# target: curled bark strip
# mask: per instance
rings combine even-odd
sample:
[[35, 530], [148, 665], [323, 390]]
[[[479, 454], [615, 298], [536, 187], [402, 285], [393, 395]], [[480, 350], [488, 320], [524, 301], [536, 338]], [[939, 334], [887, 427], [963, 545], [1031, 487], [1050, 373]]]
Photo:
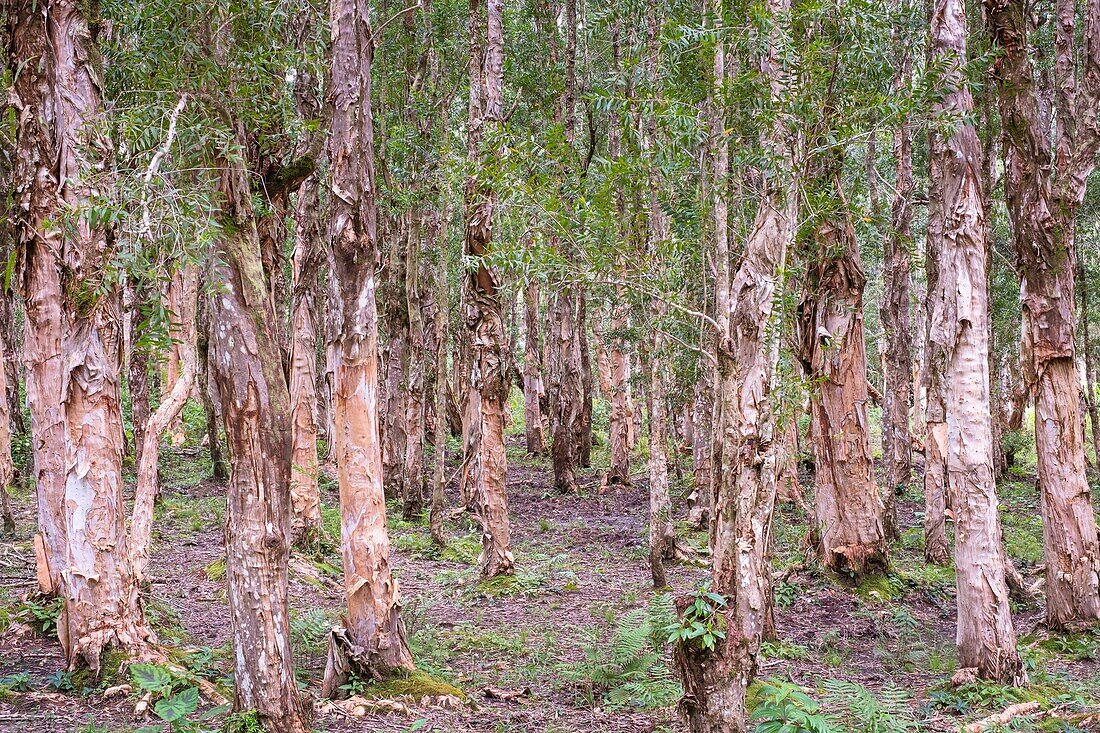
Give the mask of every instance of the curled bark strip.
[[968, 733], [978, 733], [993, 728], [1005, 725], [1017, 718], [1031, 715], [1039, 711], [1041, 705], [1037, 702], [1033, 701], [1011, 705], [1001, 712], [967, 725], [964, 730]]

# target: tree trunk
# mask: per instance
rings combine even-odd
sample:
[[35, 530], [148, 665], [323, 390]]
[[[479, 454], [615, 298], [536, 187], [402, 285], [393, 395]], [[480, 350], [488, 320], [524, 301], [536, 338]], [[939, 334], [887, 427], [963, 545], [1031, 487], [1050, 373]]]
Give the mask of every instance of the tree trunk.
[[582, 395], [580, 415], [575, 427], [576, 452], [578, 465], [583, 468], [591, 467], [592, 431], [592, 415], [594, 383], [587, 329], [587, 297], [583, 286], [579, 286], [576, 299], [577, 305], [577, 337], [580, 356]]
[[[775, 289], [793, 236], [796, 203], [789, 166], [794, 156], [781, 116], [777, 118], [762, 144], [776, 151], [779, 169], [766, 181], [753, 224], [740, 257], [737, 273], [729, 288], [715, 288], [715, 320], [717, 324], [718, 386], [720, 449], [716, 459], [711, 540], [712, 556], [712, 590], [729, 599], [723, 612], [727, 631], [712, 653], [701, 649], [696, 642], [680, 642], [674, 650], [686, 693], [681, 703], [693, 733], [746, 733], [747, 729], [746, 691], [757, 670], [759, 651], [767, 620], [770, 574], [768, 554], [782, 443], [775, 434], [772, 382], [778, 356], [777, 340], [770, 338], [776, 297]], [[774, 21], [771, 30], [773, 45], [760, 60], [763, 77], [769, 84], [772, 100], [778, 99], [783, 87], [778, 40], [787, 32], [782, 19], [790, 8], [784, 0], [772, 0], [765, 8]], [[716, 88], [724, 88], [724, 50], [720, 41], [715, 52]], [[716, 243], [716, 262], [721, 272], [729, 253], [724, 240]], [[716, 187], [716, 198], [725, 198], [724, 188]], [[713, 2], [720, 20], [722, 4]], [[654, 13], [655, 0], [650, 0], [650, 13]]]
[[1090, 324], [1090, 297], [1084, 262], [1078, 251], [1078, 274], [1077, 279], [1080, 284], [1081, 316], [1081, 344], [1086, 382], [1084, 391], [1091, 432], [1091, 436], [1096, 464], [1100, 471], [1100, 413], [1097, 406], [1095, 369]]
[[502, 24], [503, 0], [487, 0], [484, 21], [481, 17], [481, 0], [470, 0], [470, 94], [467, 153], [474, 174], [467, 178], [464, 189], [465, 212], [464, 255], [477, 261], [464, 276], [464, 318], [471, 358], [470, 406], [465, 445], [466, 484], [482, 531], [481, 577], [492, 577], [513, 572], [506, 484], [507, 462], [504, 441], [504, 417], [510, 385], [508, 364], [509, 359], [501, 307], [499, 274], [483, 260], [491, 250], [496, 201], [495, 191], [485, 177], [485, 168], [495, 157], [483, 149], [487, 132], [494, 132], [502, 122], [503, 29]]
[[[925, 390], [924, 433], [924, 557], [929, 564], [948, 565], [950, 553], [946, 532], [947, 487], [946, 482], [947, 426], [944, 376], [947, 367], [946, 354], [934, 338], [934, 333], [942, 328], [942, 308], [937, 295], [939, 291], [939, 254], [943, 248], [945, 205], [941, 167], [943, 140], [930, 132], [928, 142], [929, 152], [929, 203], [925, 250], [926, 290], [924, 308], [924, 367], [922, 376]], [[928, 55], [931, 63], [931, 43]]]
[[[857, 577], [887, 568], [887, 549], [883, 523], [884, 508], [875, 485], [872, 456], [868, 436], [866, 361], [863, 324], [863, 293], [865, 280], [859, 259], [858, 243], [848, 213], [843, 212], [840, 221], [819, 220], [812, 234], [815, 253], [809, 266], [803, 298], [799, 305], [798, 324], [799, 357], [809, 379], [817, 386], [811, 392], [811, 430], [815, 461], [815, 515], [819, 530], [824, 567]], [[834, 182], [842, 208], [845, 204], [837, 177]]]
[[446, 446], [448, 430], [447, 409], [448, 383], [449, 301], [447, 285], [445, 263], [442, 258], [434, 273], [434, 284], [437, 304], [435, 354], [435, 388], [433, 396], [436, 417], [433, 429], [433, 442], [435, 457], [431, 506], [429, 521], [431, 538], [439, 547], [445, 544], [443, 530], [445, 503], [446, 463]]
[[14, 467], [11, 450], [11, 421], [9, 411], [9, 404], [6, 398], [8, 377], [6, 366], [10, 349], [4, 338], [0, 336], [0, 515], [3, 521], [3, 529], [6, 534], [12, 534], [15, 530], [15, 522], [9, 492], [9, 488], [13, 481], [14, 475]]
[[102, 280], [110, 254], [108, 239], [83, 216], [67, 225], [66, 210], [84, 210], [100, 192], [91, 176], [110, 148], [97, 129], [102, 109], [95, 33], [100, 19], [86, 16], [84, 4], [57, 1], [9, 7], [5, 38], [9, 61], [20, 70], [8, 95], [18, 114], [15, 159], [16, 205], [22, 214], [16, 237], [22, 250], [20, 279], [26, 306], [24, 357], [27, 366], [26, 391], [31, 417], [40, 532], [40, 575], [65, 602], [56, 627], [69, 669], [85, 664], [97, 673], [104, 653], [112, 647], [128, 652], [138, 651], [156, 638], [145, 621], [127, 550], [122, 465], [124, 439], [119, 386], [122, 365], [121, 298], [117, 287]]
[[310, 546], [318, 541], [323, 533], [318, 482], [318, 451], [316, 336], [316, 301], [317, 273], [323, 253], [320, 214], [319, 180], [310, 176], [299, 188], [295, 211], [295, 243], [292, 264], [292, 280], [290, 338], [290, 377], [289, 381], [293, 446], [290, 485], [292, 512], [292, 539], [297, 546]]
[[[912, 468], [912, 441], [909, 418], [913, 373], [910, 308], [911, 235], [913, 180], [910, 120], [904, 118], [895, 134], [894, 153], [896, 164], [895, 192], [891, 212], [891, 229], [885, 240], [884, 265], [884, 294], [880, 313], [886, 344], [883, 362], [882, 451], [885, 474], [885, 515], [887, 537], [893, 539], [900, 537], [895, 497], [909, 485]], [[902, 61], [894, 86], [899, 89], [908, 84], [911, 71], [911, 57], [908, 49], [901, 49]]]
[[[183, 369], [181, 348], [178, 343], [183, 324], [180, 317], [184, 300], [183, 284], [178, 273], [171, 274], [167, 289], [166, 296], [169, 319], [169, 334], [172, 340], [169, 348], [165, 379], [162, 385], [162, 393], [166, 395], [172, 391], [177, 381], [181, 378]], [[186, 434], [180, 414], [176, 414], [168, 428], [169, 440], [172, 446], [177, 448], [182, 446], [186, 439]], [[159, 492], [159, 483], [156, 490]]]
[[[1095, 165], [1100, 135], [1094, 119], [1100, 92], [1094, 71], [1100, 61], [1100, 3], [1086, 3], [1084, 29], [1078, 29], [1075, 3], [1069, 0], [1055, 1], [1054, 103], [1056, 112], [1053, 147], [1043, 118], [1028, 39], [1033, 27], [1031, 9], [1021, 0], [985, 1], [993, 42], [1001, 50], [992, 70], [1000, 92], [1000, 109], [1005, 138], [1005, 192], [1016, 252], [1016, 268], [1020, 274], [1024, 332], [1022, 350], [1026, 382], [1034, 393], [1037, 469], [1043, 519], [1046, 572], [1047, 625], [1055, 629], [1100, 621], [1100, 545], [1087, 477], [1079, 400], [1080, 382], [1075, 365], [1075, 214], [1085, 195], [1085, 184]], [[1078, 89], [1075, 36], [1083, 32], [1081, 84]]]
[[693, 488], [688, 500], [689, 504], [689, 520], [693, 526], [704, 527], [709, 520], [710, 512], [710, 500], [712, 496], [713, 466], [712, 446], [714, 438], [713, 431], [714, 368], [709, 362], [700, 360], [699, 375], [696, 380], [694, 399], [689, 417], [692, 423]]
[[[994, 473], [988, 359], [988, 294], [987, 257], [980, 179], [980, 144], [973, 124], [963, 122], [950, 137], [935, 146], [942, 201], [942, 237], [937, 237], [938, 281], [929, 294], [936, 316], [931, 339], [946, 358], [944, 377], [947, 430], [946, 480], [956, 520], [957, 632], [956, 642], [961, 668], [975, 668], [978, 676], [1018, 686], [1028, 682], [1018, 651], [1010, 610]], [[966, 24], [963, 0], [938, 0], [933, 7], [931, 34], [935, 58], [944, 65], [946, 96], [938, 106], [940, 114], [966, 120], [973, 114], [973, 100], [960, 71], [966, 59]]]
[[134, 448], [134, 466], [140, 466], [146, 428], [151, 413], [148, 375], [149, 367], [149, 352], [147, 346], [140, 343], [147, 327], [141, 307], [146, 301], [147, 295], [145, 286], [130, 282], [130, 322], [129, 355], [127, 367], [127, 379], [131, 405], [131, 418]]
[[[341, 648], [333, 639], [330, 654], [348, 654], [352, 669], [363, 678], [382, 678], [414, 667], [400, 613], [399, 591], [390, 566], [378, 418], [378, 324], [375, 285], [377, 203], [375, 186], [373, 125], [370, 104], [373, 43], [368, 0], [335, 0], [332, 10], [333, 64], [333, 117], [330, 147], [332, 186], [343, 194], [333, 197], [330, 236], [333, 260], [331, 275], [337, 297], [330, 304], [335, 326], [333, 411], [341, 511], [341, 534], [347, 604], [347, 646]], [[333, 664], [325, 674], [324, 695], [330, 695], [342, 682]]]
[[132, 516], [129, 552], [133, 563], [133, 574], [139, 587], [145, 580], [145, 573], [149, 563], [154, 504], [159, 492], [158, 462], [161, 437], [175, 424], [189, 397], [197, 375], [196, 314], [198, 283], [197, 267], [191, 266], [178, 276], [179, 289], [174, 313], [179, 327], [176, 343], [180, 360], [178, 373], [170, 391], [163, 396], [157, 408], [149, 418], [143, 434], [144, 444], [140, 450], [136, 473], [136, 484]]
[[203, 405], [207, 440], [212, 467], [212, 478], [222, 484], [228, 481], [229, 473], [223, 453], [218, 426], [220, 415], [220, 408], [215, 404], [213, 394], [217, 390], [211, 387], [210, 374], [210, 331], [208, 298], [199, 298], [197, 309], [197, 382]]
[[423, 237], [434, 246], [438, 246], [439, 238], [434, 214], [415, 209], [410, 215], [412, 219], [406, 249], [406, 308], [408, 315], [408, 341], [405, 388], [406, 392], [405, 409], [406, 446], [403, 467], [402, 490], [402, 506], [404, 519], [411, 520], [421, 515], [425, 500], [424, 452], [425, 432], [425, 364], [426, 358], [424, 325], [421, 308], [419, 248]]
[[527, 453], [531, 456], [541, 456], [545, 454], [545, 445], [541, 407], [540, 402], [542, 389], [541, 370], [541, 351], [539, 335], [539, 314], [540, 290], [537, 280], [531, 279], [524, 288], [525, 300], [525, 344], [523, 377], [524, 381], [525, 428]]
[[669, 489], [668, 462], [667, 410], [660, 353], [661, 344], [658, 336], [651, 337], [646, 356], [646, 373], [650, 386], [647, 398], [649, 457], [647, 463], [647, 472], [649, 488], [649, 557], [652, 580], [655, 589], [662, 589], [668, 586], [663, 562], [675, 557], [675, 538]]

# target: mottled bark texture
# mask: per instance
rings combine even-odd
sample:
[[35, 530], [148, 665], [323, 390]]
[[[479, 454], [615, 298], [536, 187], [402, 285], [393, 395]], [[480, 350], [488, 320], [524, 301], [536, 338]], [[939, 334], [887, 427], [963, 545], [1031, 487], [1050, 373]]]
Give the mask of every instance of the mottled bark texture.
[[531, 279], [524, 288], [525, 309], [524, 328], [524, 358], [523, 375], [525, 418], [525, 433], [527, 454], [531, 456], [542, 456], [545, 452], [545, 443], [541, 405], [542, 391], [542, 365], [539, 332], [540, 320], [539, 316], [540, 296], [540, 289], [538, 281]]
[[98, 128], [102, 107], [96, 36], [99, 24], [94, 5], [58, 1], [14, 4], [6, 9], [5, 47], [12, 66], [19, 69], [8, 97], [17, 119], [13, 198], [20, 218], [15, 234], [20, 253], [18, 278], [26, 306], [24, 351], [27, 401], [30, 412], [40, 535], [36, 540], [40, 576], [47, 590], [64, 598], [57, 631], [69, 669], [85, 665], [97, 673], [106, 650], [139, 651], [155, 638], [143, 615], [137, 584], [127, 550], [122, 470], [124, 439], [120, 402], [122, 359], [121, 297], [118, 287], [104, 280], [110, 246], [103, 230], [92, 226], [86, 208], [104, 184], [99, 178], [110, 148]]
[[1081, 3], [1082, 24], [1074, 0], [1054, 1], [1053, 141], [1035, 75], [1037, 63], [1031, 57], [1029, 37], [1034, 30], [1034, 12], [1024, 0], [984, 0], [989, 30], [999, 52], [992, 69], [1000, 94], [999, 106], [1004, 134], [1005, 196], [1013, 233], [1023, 312], [1023, 357], [1025, 381], [1034, 397], [1037, 468], [1044, 528], [1044, 550], [1046, 565], [1046, 621], [1053, 629], [1100, 621], [1100, 545], [1087, 477], [1079, 395], [1080, 382], [1075, 363], [1075, 220], [1100, 148], [1100, 0]]
[[290, 321], [290, 375], [289, 382], [292, 429], [292, 459], [290, 485], [292, 508], [292, 537], [296, 545], [307, 546], [316, 542], [323, 533], [318, 482], [319, 467], [317, 447], [318, 431], [317, 398], [316, 292], [318, 271], [324, 255], [323, 234], [320, 216], [319, 181], [313, 176], [304, 181], [298, 191], [294, 214], [295, 222]]
[[373, 57], [370, 3], [365, 0], [337, 0], [333, 3], [332, 124], [330, 152], [333, 195], [330, 227], [333, 297], [328, 306], [334, 317], [334, 371], [333, 400], [334, 436], [341, 509], [341, 538], [347, 606], [346, 635], [333, 635], [322, 694], [329, 695], [342, 683], [344, 664], [332, 664], [334, 657], [347, 657], [351, 669], [364, 678], [382, 678], [414, 667], [401, 617], [398, 587], [390, 566], [379, 430], [378, 320], [375, 279], [377, 208], [374, 162], [374, 135], [371, 111], [371, 65]]
[[486, 0], [483, 19], [480, 0], [469, 0], [470, 90], [467, 153], [473, 172], [464, 183], [464, 253], [475, 262], [464, 276], [464, 324], [471, 354], [468, 420], [464, 426], [464, 470], [472, 507], [482, 530], [482, 550], [479, 562], [483, 578], [513, 573], [506, 481], [507, 463], [504, 441], [504, 418], [509, 390], [509, 352], [503, 322], [499, 273], [484, 260], [491, 251], [496, 197], [486, 170], [493, 160], [491, 137], [503, 121], [503, 31], [502, 22], [503, 0]]
[[[777, 477], [782, 460], [782, 442], [775, 433], [773, 377], [778, 357], [778, 343], [770, 335], [779, 281], [793, 235], [795, 214], [791, 167], [794, 154], [790, 137], [778, 116], [762, 142], [778, 153], [777, 169], [767, 179], [730, 287], [715, 291], [716, 348], [718, 361], [717, 396], [719, 411], [715, 429], [721, 432], [715, 472], [711, 534], [713, 590], [729, 598], [725, 610], [726, 635], [709, 654], [690, 642], [677, 644], [675, 655], [686, 693], [681, 703], [693, 733], [745, 733], [748, 729], [745, 693], [757, 670], [760, 646], [767, 623], [770, 591], [769, 547]], [[759, 63], [773, 100], [785, 93], [781, 45], [786, 37], [787, 0], [773, 0], [764, 7], [771, 18], [771, 46]], [[729, 257], [720, 243], [715, 255]], [[715, 58], [715, 69], [724, 68], [723, 59]], [[721, 3], [715, 2], [717, 18], [721, 18]], [[725, 196], [724, 188], [717, 187], [715, 196]], [[720, 42], [715, 55], [724, 55]], [[715, 85], [724, 86], [720, 76]]]
[[[909, 118], [905, 116], [894, 135], [894, 153], [896, 172], [890, 231], [885, 238], [884, 265], [884, 290], [880, 314], [886, 345], [883, 352], [882, 449], [885, 483], [883, 487], [887, 536], [896, 540], [900, 535], [895, 498], [908, 487], [912, 472], [912, 437], [910, 431], [910, 405], [913, 389], [912, 326], [910, 314], [912, 197], [913, 193], [912, 141]], [[911, 71], [911, 53], [909, 49], [899, 49], [900, 62], [894, 87], [900, 89], [909, 82]]]
[[[992, 430], [989, 375], [987, 247], [980, 182], [980, 144], [973, 124], [964, 121], [936, 149], [942, 201], [942, 236], [939, 240], [937, 287], [928, 293], [935, 314], [931, 339], [945, 355], [946, 457], [947, 488], [955, 514], [956, 532], [955, 548], [958, 621], [956, 643], [961, 668], [974, 668], [978, 676], [1015, 685], [1027, 684], [1027, 676], [1018, 653], [1010, 610], [993, 464]], [[942, 64], [946, 97], [937, 105], [940, 114], [968, 121], [973, 112], [973, 99], [961, 73], [966, 57], [966, 20], [963, 0], [937, 0], [932, 9], [931, 30], [934, 58]]]
[[[221, 412], [232, 458], [225, 523], [226, 571], [234, 661], [234, 711], [255, 710], [268, 730], [292, 733], [308, 730], [293, 671], [288, 609], [288, 565], [291, 542], [291, 502], [289, 485], [292, 448], [289, 393], [283, 369], [273, 302], [265, 280], [247, 169], [241, 156], [220, 161], [219, 191], [223, 198], [221, 216], [223, 233], [210, 260], [210, 378]], [[233, 136], [243, 152], [247, 135], [239, 122]]]
[[883, 520], [884, 509], [875, 482], [872, 455], [869, 442], [868, 397], [863, 319], [863, 292], [865, 284], [856, 236], [840, 186], [839, 174], [822, 176], [823, 184], [834, 186], [839, 213], [823, 217], [815, 224], [806, 247], [809, 254], [803, 297], [798, 307], [796, 337], [804, 371], [814, 386], [811, 391], [811, 432], [815, 463], [815, 517], [818, 527], [822, 561], [827, 568], [856, 577], [887, 568], [887, 548]]

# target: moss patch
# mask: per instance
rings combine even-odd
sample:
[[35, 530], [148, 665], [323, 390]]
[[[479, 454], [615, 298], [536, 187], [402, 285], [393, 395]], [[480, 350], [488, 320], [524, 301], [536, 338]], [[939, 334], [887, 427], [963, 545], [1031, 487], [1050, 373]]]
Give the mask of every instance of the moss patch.
[[405, 675], [399, 675], [367, 686], [362, 693], [365, 698], [374, 699], [407, 697], [418, 701], [426, 697], [454, 696], [464, 702], [468, 699], [466, 694], [454, 685], [436, 678], [421, 670], [416, 670]]
[[71, 682], [73, 690], [83, 693], [94, 690], [107, 688], [120, 679], [120, 670], [129, 657], [124, 651], [112, 648], [107, 650], [101, 658], [98, 677], [87, 667], [80, 667], [72, 673]]

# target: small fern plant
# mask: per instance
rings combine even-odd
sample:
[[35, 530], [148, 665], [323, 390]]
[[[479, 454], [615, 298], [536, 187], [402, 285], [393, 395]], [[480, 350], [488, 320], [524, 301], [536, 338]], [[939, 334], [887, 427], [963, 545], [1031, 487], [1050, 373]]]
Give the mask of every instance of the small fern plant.
[[912, 733], [920, 730], [920, 725], [912, 716], [909, 694], [904, 690], [891, 686], [884, 687], [877, 695], [857, 683], [842, 680], [830, 679], [824, 682], [825, 692], [824, 703], [829, 712], [829, 716], [841, 730], [850, 733]]
[[669, 706], [681, 696], [682, 691], [664, 659], [664, 630], [674, 615], [671, 599], [664, 593], [654, 598], [647, 609], [636, 609], [619, 617], [609, 640], [598, 631], [590, 632], [588, 641], [584, 646], [584, 661], [560, 666], [558, 671], [566, 681], [585, 687], [590, 702], [600, 701], [611, 709], [625, 708], [656, 709]]

